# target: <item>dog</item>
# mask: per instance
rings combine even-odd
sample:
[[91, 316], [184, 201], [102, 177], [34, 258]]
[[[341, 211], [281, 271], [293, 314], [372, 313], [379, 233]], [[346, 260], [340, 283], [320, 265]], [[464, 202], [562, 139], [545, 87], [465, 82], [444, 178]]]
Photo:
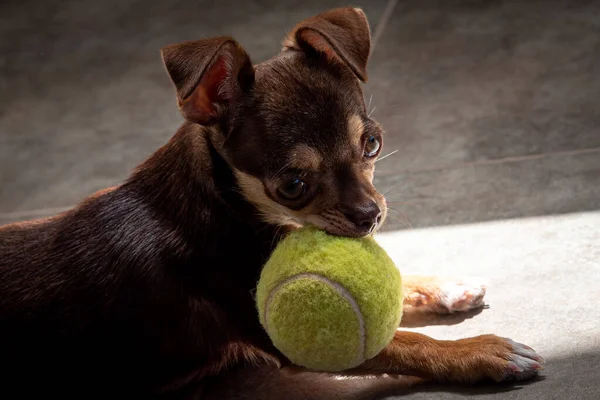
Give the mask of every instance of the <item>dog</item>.
[[[165, 68], [176, 89], [177, 100], [184, 122], [168, 142], [134, 170], [123, 184], [94, 194], [69, 211], [50, 218], [0, 227], [0, 336], [3, 398], [27, 398], [34, 395], [89, 398], [247, 399], [373, 399], [424, 381], [470, 383], [488, 379], [498, 381], [532, 378], [543, 366], [543, 360], [530, 347], [491, 334], [454, 341], [439, 341], [424, 335], [400, 330], [381, 353], [352, 370], [337, 375], [294, 367], [272, 344], [259, 323], [253, 294], [262, 266], [282, 236], [299, 226], [310, 225], [335, 235], [353, 237], [368, 236], [381, 227], [386, 215], [386, 199], [373, 187], [374, 164], [383, 146], [384, 129], [367, 115], [360, 82], [367, 81], [367, 64], [370, 52], [370, 29], [365, 15], [358, 7], [329, 10], [300, 22], [284, 40], [281, 52], [266, 62], [254, 66], [244, 49], [231, 37], [218, 37], [166, 46], [161, 50]], [[440, 313], [480, 308], [485, 289], [427, 277], [405, 276], [405, 306]]]

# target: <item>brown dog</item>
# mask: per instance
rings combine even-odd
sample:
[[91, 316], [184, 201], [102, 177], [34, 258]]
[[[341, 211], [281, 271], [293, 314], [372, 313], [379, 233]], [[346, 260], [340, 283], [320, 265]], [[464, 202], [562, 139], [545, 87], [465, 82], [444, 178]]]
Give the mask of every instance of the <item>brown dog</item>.
[[[167, 46], [162, 52], [165, 66], [176, 88], [179, 107], [186, 120], [173, 138], [133, 172], [127, 182], [88, 198], [72, 210], [49, 219], [5, 226], [0, 229], [0, 353], [4, 368], [1, 387], [4, 394], [25, 397], [32, 394], [113, 398], [143, 398], [148, 397], [226, 399], [359, 399], [379, 396], [422, 379], [468, 383], [484, 379], [502, 380], [531, 378], [543, 366], [532, 348], [492, 335], [454, 341], [438, 341], [420, 334], [398, 331], [392, 343], [382, 353], [345, 375], [350, 376], [378, 375], [376, 379], [338, 379], [332, 375], [295, 368], [273, 347], [258, 322], [253, 295], [261, 267], [280, 238], [293, 227], [310, 224], [336, 235], [359, 237], [370, 234], [382, 224], [386, 210], [385, 198], [372, 186], [374, 162], [381, 150], [383, 131], [367, 114], [359, 82], [367, 79], [366, 66], [370, 50], [370, 35], [367, 21], [361, 9], [347, 8], [329, 11], [299, 23], [285, 40], [281, 54], [255, 67], [243, 49], [232, 38], [222, 37]], [[474, 308], [481, 304], [483, 289], [450, 284], [451, 291], [429, 278], [406, 277], [406, 304], [444, 312]], [[419, 378], [399, 379], [401, 373]]]

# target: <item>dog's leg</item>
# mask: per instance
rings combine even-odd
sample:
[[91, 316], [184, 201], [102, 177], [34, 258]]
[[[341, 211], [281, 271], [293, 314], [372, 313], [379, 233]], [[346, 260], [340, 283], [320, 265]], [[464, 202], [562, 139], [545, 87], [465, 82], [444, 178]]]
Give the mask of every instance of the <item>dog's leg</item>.
[[345, 377], [311, 371], [295, 367], [286, 367], [279, 369], [275, 367], [268, 366], [264, 367], [239, 369], [227, 374], [206, 387], [206, 391], [201, 400], [341, 400], [373, 400], [405, 393], [410, 386], [420, 383], [423, 379], [410, 376], [394, 376], [382, 375], [375, 377], [356, 376], [352, 377]]
[[278, 368], [271, 366], [242, 368], [234, 370], [206, 385], [201, 400], [309, 400], [372, 400], [406, 393], [411, 386], [430, 380], [441, 382], [471, 383], [486, 379], [498, 381], [521, 380], [533, 377], [543, 368], [543, 361], [533, 349], [510, 340], [492, 335], [486, 335], [454, 341], [440, 341], [417, 333], [397, 331], [392, 343], [378, 355], [355, 369], [344, 372], [344, 376], [314, 372], [295, 367]]
[[543, 367], [543, 360], [534, 350], [529, 347], [511, 340], [493, 335], [485, 335], [453, 341], [440, 341], [418, 333], [397, 331], [393, 340], [380, 354], [356, 368], [353, 372], [358, 373], [379, 373], [402, 374], [418, 376], [441, 382], [473, 383], [485, 379], [491, 379], [496, 381], [528, 379], [536, 375]]
[[403, 276], [404, 296], [404, 301], [407, 311], [412, 309], [422, 311], [428, 311], [445, 314], [460, 311], [468, 311], [482, 306], [486, 288], [482, 283], [475, 280], [462, 280], [428, 276], [408, 275]]

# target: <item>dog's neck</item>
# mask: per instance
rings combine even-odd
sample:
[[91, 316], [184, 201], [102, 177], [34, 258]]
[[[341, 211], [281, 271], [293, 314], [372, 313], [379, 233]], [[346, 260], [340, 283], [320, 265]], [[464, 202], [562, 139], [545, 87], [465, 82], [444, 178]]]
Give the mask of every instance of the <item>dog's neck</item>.
[[158, 210], [172, 223], [189, 234], [205, 236], [208, 228], [218, 226], [225, 231], [229, 229], [228, 225], [241, 223], [259, 229], [274, 231], [278, 228], [262, 221], [256, 209], [241, 195], [232, 169], [220, 154], [211, 138], [219, 132], [186, 121], [168, 142], [137, 168], [125, 185], [131, 189], [154, 209]]
[[[209, 129], [196, 124], [185, 122], [167, 143], [158, 150], [135, 170], [123, 187], [130, 188], [146, 202], [166, 216], [168, 220], [180, 227], [205, 225], [211, 221], [205, 219], [215, 218], [220, 209], [244, 210], [251, 206], [236, 192], [236, 183], [231, 169], [211, 144]], [[257, 218], [253, 218], [254, 214], [249, 213], [250, 223], [261, 223]]]

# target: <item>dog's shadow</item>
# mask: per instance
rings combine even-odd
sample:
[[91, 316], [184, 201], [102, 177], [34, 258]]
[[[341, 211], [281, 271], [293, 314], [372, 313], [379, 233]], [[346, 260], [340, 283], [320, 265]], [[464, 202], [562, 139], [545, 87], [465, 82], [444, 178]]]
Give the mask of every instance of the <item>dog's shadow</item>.
[[446, 325], [455, 325], [472, 318], [481, 313], [485, 309], [490, 308], [485, 305], [484, 306], [471, 310], [463, 312], [456, 312], [448, 314], [439, 314], [431, 312], [426, 312], [407, 309], [403, 314], [400, 325], [401, 328], [418, 328], [427, 326]]
[[499, 395], [520, 390], [528, 386], [545, 380], [545, 376], [541, 375], [525, 381], [508, 381], [499, 383], [486, 381], [466, 386], [465, 385], [453, 384], [425, 383], [413, 386], [400, 394], [395, 395], [401, 397], [406, 395], [422, 393], [451, 393], [463, 396], [469, 396], [488, 395], [492, 394]]

